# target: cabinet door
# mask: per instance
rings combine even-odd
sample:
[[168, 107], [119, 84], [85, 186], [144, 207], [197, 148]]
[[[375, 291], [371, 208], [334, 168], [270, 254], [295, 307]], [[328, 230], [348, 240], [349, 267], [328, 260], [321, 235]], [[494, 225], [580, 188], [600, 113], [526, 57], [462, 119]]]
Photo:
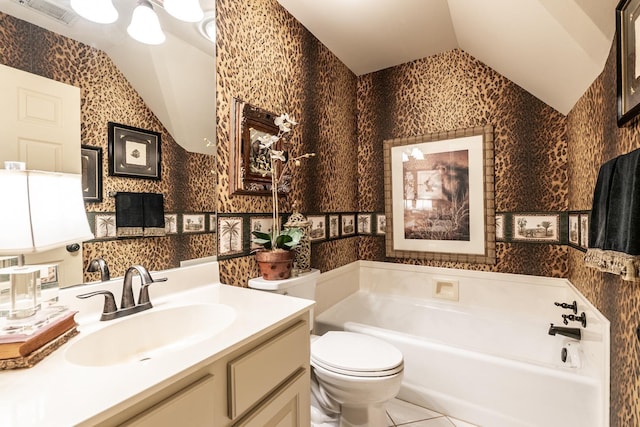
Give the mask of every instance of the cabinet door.
[[209, 427], [214, 425], [214, 412], [213, 408], [214, 390], [213, 375], [208, 375], [188, 386], [121, 425], [127, 427], [173, 427], [177, 426], [202, 427]]
[[309, 374], [306, 369], [300, 369], [293, 377], [270, 397], [254, 410], [233, 426], [242, 427], [297, 427], [310, 425], [310, 385]]

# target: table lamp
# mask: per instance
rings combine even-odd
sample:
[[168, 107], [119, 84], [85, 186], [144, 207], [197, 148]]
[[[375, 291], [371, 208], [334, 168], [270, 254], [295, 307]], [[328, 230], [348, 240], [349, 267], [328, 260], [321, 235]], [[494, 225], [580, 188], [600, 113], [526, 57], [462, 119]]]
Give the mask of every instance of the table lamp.
[[40, 266], [24, 266], [24, 255], [49, 250], [94, 238], [87, 220], [81, 186], [81, 175], [20, 169], [0, 169], [0, 255], [18, 255], [18, 265], [0, 270], [0, 274], [8, 274], [10, 278], [8, 319], [23, 319], [35, 314], [39, 310], [38, 295]]

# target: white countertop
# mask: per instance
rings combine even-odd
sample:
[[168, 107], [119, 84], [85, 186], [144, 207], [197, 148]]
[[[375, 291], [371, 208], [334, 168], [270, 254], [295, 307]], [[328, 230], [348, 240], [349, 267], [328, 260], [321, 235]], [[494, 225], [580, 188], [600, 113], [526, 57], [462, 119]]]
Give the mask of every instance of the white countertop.
[[[162, 356], [140, 363], [130, 363], [104, 367], [89, 367], [73, 364], [67, 360], [65, 353], [74, 342], [84, 335], [128, 318], [99, 322], [104, 298], [100, 296], [84, 300], [76, 299], [75, 295], [99, 289], [112, 290], [119, 304], [122, 280], [65, 289], [60, 292], [60, 303], [80, 312], [75, 316], [80, 334], [32, 368], [0, 372], [0, 427], [26, 427], [92, 425], [108, 418], [122, 409], [138, 402], [170, 384], [178, 378], [185, 376], [211, 363], [239, 347], [253, 337], [277, 327], [307, 310], [313, 305], [313, 301], [294, 298], [248, 289], [223, 285], [218, 282], [217, 262], [152, 273], [154, 277], [168, 277], [168, 282], [151, 284], [150, 295], [154, 308], [131, 316], [140, 316], [151, 311], [179, 305], [216, 303], [225, 304], [235, 308], [237, 316], [231, 325], [220, 333], [194, 344], [183, 351], [166, 352]], [[134, 285], [134, 294], [137, 298], [138, 287]]]

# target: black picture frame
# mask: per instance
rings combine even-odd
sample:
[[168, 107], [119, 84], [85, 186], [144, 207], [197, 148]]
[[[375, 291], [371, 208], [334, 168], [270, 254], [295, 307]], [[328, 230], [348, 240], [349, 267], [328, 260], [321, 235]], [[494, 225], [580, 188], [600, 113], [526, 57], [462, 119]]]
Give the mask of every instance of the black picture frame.
[[621, 127], [630, 124], [640, 111], [640, 43], [636, 43], [635, 23], [640, 17], [640, 0], [621, 0], [616, 8], [616, 26], [617, 92], [617, 126]]
[[114, 176], [160, 180], [161, 176], [161, 133], [112, 122], [108, 122], [108, 143], [109, 165], [109, 175]]
[[84, 201], [87, 203], [93, 203], [102, 202], [102, 149], [103, 148], [85, 145], [81, 145], [81, 157], [82, 179], [82, 188]]

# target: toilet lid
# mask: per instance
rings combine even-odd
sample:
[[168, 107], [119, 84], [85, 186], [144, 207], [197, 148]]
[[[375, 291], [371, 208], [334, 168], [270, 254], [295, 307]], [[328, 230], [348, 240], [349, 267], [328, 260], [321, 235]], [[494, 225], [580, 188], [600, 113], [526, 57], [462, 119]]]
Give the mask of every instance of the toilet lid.
[[370, 336], [357, 333], [337, 331], [331, 331], [311, 343], [311, 362], [333, 372], [356, 376], [376, 376], [391, 375], [403, 370], [403, 357], [401, 352], [395, 347], [380, 339]]

